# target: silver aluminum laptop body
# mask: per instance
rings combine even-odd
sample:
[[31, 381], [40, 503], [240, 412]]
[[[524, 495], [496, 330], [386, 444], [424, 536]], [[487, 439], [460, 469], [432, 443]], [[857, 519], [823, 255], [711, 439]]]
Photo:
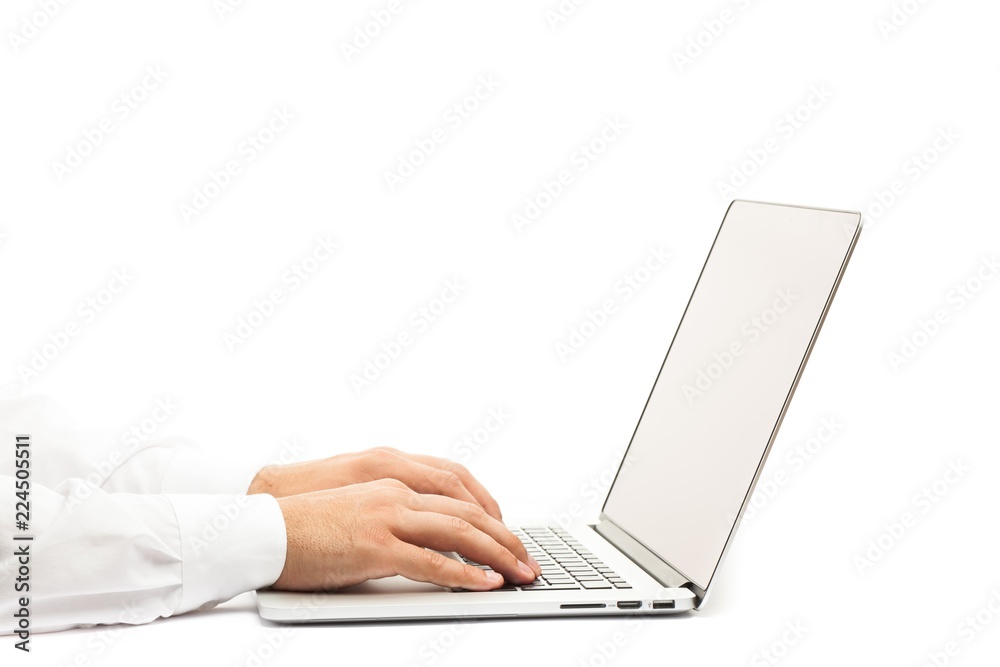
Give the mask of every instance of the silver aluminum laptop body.
[[261, 617], [278, 622], [360, 621], [678, 613], [702, 607], [745, 509], [863, 226], [859, 213], [735, 200], [731, 203], [696, 284], [596, 524], [572, 531], [572, 536], [632, 587], [594, 590], [519, 590], [464, 592], [393, 577], [326, 593], [256, 592]]

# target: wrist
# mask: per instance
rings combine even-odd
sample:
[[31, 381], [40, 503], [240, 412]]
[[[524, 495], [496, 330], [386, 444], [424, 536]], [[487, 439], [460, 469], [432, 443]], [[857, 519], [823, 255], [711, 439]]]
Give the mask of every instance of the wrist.
[[272, 583], [272, 588], [283, 590], [295, 590], [299, 588], [295, 584], [300, 575], [298, 571], [298, 540], [300, 531], [297, 522], [296, 508], [299, 503], [299, 498], [292, 497], [275, 498], [284, 522], [286, 541], [285, 540], [286, 551], [285, 560], [278, 578]]
[[280, 495], [277, 491], [279, 486], [277, 478], [279, 473], [277, 465], [269, 465], [260, 469], [251, 482], [246, 495], [263, 494], [268, 494], [277, 497]]

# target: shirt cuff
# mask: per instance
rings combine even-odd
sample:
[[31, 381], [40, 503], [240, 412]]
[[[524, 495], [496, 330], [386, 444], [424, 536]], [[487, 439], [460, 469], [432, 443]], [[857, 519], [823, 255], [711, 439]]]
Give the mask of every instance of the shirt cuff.
[[258, 494], [251, 496], [208, 495], [167, 495], [176, 515], [180, 535], [183, 567], [181, 604], [174, 613], [210, 608], [244, 592], [269, 586], [277, 580], [283, 569], [286, 556], [286, 532], [282, 513], [276, 500], [270, 495]]
[[258, 463], [240, 461], [238, 457], [222, 457], [206, 456], [202, 450], [189, 447], [182, 447], [169, 463], [163, 479], [162, 494], [246, 494], [252, 481], [263, 466]]

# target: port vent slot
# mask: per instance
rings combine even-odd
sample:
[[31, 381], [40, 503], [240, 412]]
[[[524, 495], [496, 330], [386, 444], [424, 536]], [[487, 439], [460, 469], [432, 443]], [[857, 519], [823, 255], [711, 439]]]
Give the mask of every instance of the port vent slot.
[[653, 609], [675, 609], [675, 600], [669, 600], [667, 601], [655, 601], [651, 604]]
[[600, 609], [608, 607], [605, 603], [576, 603], [574, 604], [561, 604], [560, 607], [562, 609]]
[[641, 608], [642, 604], [640, 601], [619, 601], [616, 606], [621, 609], [637, 609]]

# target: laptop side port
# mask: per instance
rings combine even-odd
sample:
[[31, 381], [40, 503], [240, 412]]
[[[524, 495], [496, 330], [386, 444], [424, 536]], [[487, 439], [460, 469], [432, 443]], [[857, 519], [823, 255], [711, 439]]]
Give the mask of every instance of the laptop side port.
[[562, 609], [600, 609], [608, 607], [605, 603], [573, 603], [571, 604], [561, 604], [560, 607]]
[[659, 609], [675, 609], [675, 600], [667, 600], [665, 601], [655, 601], [652, 603], [652, 607], [654, 610]]
[[619, 601], [616, 606], [621, 609], [637, 609], [641, 608], [642, 604], [640, 601]]

